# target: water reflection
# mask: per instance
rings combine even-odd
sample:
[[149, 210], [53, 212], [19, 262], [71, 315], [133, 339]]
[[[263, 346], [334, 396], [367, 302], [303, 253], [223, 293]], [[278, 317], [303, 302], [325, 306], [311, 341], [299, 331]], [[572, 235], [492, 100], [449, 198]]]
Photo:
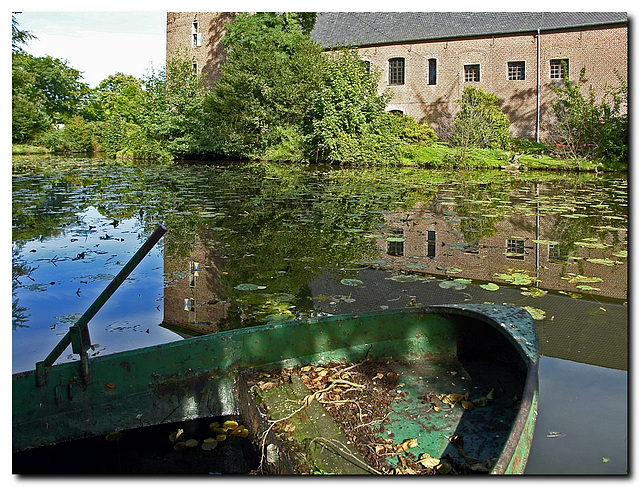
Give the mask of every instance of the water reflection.
[[[14, 161], [13, 190], [13, 311], [14, 343], [29, 342], [29, 333], [58, 333], [49, 326], [84, 310], [86, 297], [99, 294], [105, 281], [81, 276], [114, 275], [141, 238], [161, 221], [169, 228], [161, 247], [164, 290], [144, 306], [120, 307], [118, 318], [101, 326], [122, 329], [143, 309], [149, 309], [143, 329], [155, 330], [160, 323], [167, 330], [163, 338], [215, 332], [273, 321], [360, 310], [364, 303], [371, 309], [387, 306], [465, 300], [508, 301], [538, 310], [543, 353], [618, 368], [626, 368], [627, 228], [627, 178], [604, 178], [591, 174], [508, 174], [499, 171], [460, 173], [406, 169], [347, 169], [267, 164], [157, 167], [108, 165], [89, 161], [61, 159], [36, 164]], [[373, 290], [389, 278], [402, 283], [417, 278], [431, 293], [409, 300], [399, 299], [388, 304], [385, 292]], [[590, 347], [574, 346], [579, 337], [593, 337], [594, 342], [615, 335], [615, 351], [602, 363], [608, 352], [586, 353]], [[338, 286], [332, 296], [317, 292], [318, 281]], [[362, 270], [373, 270], [367, 283], [357, 275]], [[368, 299], [355, 298], [367, 284]], [[46, 301], [52, 307], [39, 310], [37, 303]], [[110, 344], [104, 354], [120, 348]]]

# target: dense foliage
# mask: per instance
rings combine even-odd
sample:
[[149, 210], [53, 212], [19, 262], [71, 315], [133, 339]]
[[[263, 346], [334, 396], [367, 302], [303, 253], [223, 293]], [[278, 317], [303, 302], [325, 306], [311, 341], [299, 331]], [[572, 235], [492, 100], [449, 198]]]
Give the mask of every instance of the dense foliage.
[[593, 86], [589, 86], [587, 96], [583, 95], [582, 90], [588, 81], [585, 76], [585, 70], [583, 67], [578, 83], [573, 83], [565, 75], [563, 86], [553, 88], [558, 98], [552, 105], [553, 117], [549, 125], [550, 143], [556, 145], [558, 151], [569, 157], [593, 159], [614, 166], [624, 163], [628, 160], [628, 93], [627, 82], [620, 78], [618, 87], [605, 87], [605, 92], [600, 101], [597, 100]]
[[497, 105], [499, 99], [495, 94], [485, 92], [481, 88], [473, 86], [465, 86], [461, 99], [455, 101], [460, 105], [460, 111], [455, 115], [451, 138], [451, 143], [459, 149], [459, 156], [461, 160], [465, 159], [469, 150], [476, 147], [495, 149], [506, 149], [510, 143], [509, 120]]
[[256, 158], [279, 145], [294, 145], [293, 151], [300, 151], [302, 124], [312, 96], [320, 87], [319, 73], [323, 61], [321, 49], [304, 33], [298, 16], [294, 14], [258, 13], [254, 15], [240, 14], [227, 26], [228, 31], [223, 41], [229, 55], [222, 68], [222, 77], [218, 80], [208, 108], [215, 122], [216, 133], [214, 141], [217, 151], [229, 155]]

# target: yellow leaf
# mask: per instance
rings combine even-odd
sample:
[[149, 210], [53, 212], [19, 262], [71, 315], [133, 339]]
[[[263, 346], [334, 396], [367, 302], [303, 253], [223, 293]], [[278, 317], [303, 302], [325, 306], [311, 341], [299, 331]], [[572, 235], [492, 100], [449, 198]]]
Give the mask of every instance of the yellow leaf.
[[420, 457], [419, 461], [417, 462], [427, 468], [433, 468], [440, 464], [440, 460], [441, 459], [432, 457], [431, 455], [427, 453], [423, 453]]
[[305, 396], [302, 400], [302, 404], [304, 408], [306, 408], [310, 406], [310, 405], [316, 397], [316, 393], [312, 393]]
[[452, 467], [449, 463], [443, 462], [436, 467], [437, 472], [440, 474], [445, 475], [449, 473], [452, 469]]
[[402, 443], [396, 446], [396, 451], [399, 452], [404, 452], [411, 448], [418, 446], [418, 442], [417, 438], [412, 438], [406, 440]]
[[218, 434], [216, 438], [216, 441], [221, 442], [225, 440], [226, 440], [226, 435], [222, 434]]
[[451, 443], [452, 443], [460, 448], [463, 448], [463, 436], [461, 435], [455, 435], [451, 437], [450, 438]]
[[234, 429], [238, 427], [240, 425], [234, 420], [227, 420], [222, 424], [222, 428], [226, 430]]
[[[206, 438], [201, 445], [201, 448], [206, 451], [210, 451], [214, 449], [217, 445], [218, 443], [215, 439], [211, 438]], [[207, 440], [211, 440], [212, 441], [207, 441]]]
[[461, 405], [465, 410], [469, 410], [469, 411], [473, 410], [474, 406], [474, 404], [473, 403], [466, 400], [462, 400], [464, 401], [461, 401]]
[[249, 431], [244, 426], [240, 426], [230, 433], [234, 436], [242, 437], [244, 438], [248, 436]]
[[492, 389], [486, 396], [487, 399], [492, 400], [494, 399], [494, 389]]
[[190, 448], [198, 445], [198, 441], [194, 439], [190, 439], [185, 442], [185, 446]]
[[177, 442], [175, 441], [182, 435], [183, 431], [183, 429], [178, 429], [177, 432], [172, 432], [169, 436], [169, 440], [173, 442]]
[[603, 457], [602, 460], [605, 464], [606, 463], [610, 461], [610, 458], [607, 458]]
[[123, 436], [122, 432], [114, 431], [106, 435], [105, 439], [108, 441], [116, 441], [122, 438]]

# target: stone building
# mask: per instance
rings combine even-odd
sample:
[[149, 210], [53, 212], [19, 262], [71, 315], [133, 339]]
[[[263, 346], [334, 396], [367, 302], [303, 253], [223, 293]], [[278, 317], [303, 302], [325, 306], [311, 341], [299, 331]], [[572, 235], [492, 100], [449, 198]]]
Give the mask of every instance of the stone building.
[[[588, 84], [592, 85], [597, 99], [602, 97], [606, 86], [617, 86], [620, 80], [628, 80], [628, 20], [625, 12], [362, 12], [328, 12], [318, 14], [311, 36], [327, 50], [342, 46], [355, 46], [366, 63], [381, 71], [380, 90], [388, 89], [393, 95], [387, 109], [404, 113], [438, 128], [446, 128], [457, 108], [455, 100], [459, 99], [465, 86], [471, 84], [497, 95], [502, 109], [510, 119], [512, 135], [537, 140], [543, 134], [551, 103], [555, 97], [551, 86], [561, 86], [565, 75], [577, 83], [583, 69]], [[224, 34], [224, 24], [232, 18], [232, 14], [215, 12], [168, 12], [167, 17], [167, 57], [171, 56], [179, 48], [186, 48], [197, 71], [205, 73], [212, 87], [219, 75], [219, 68], [224, 59], [224, 52], [220, 41]]]

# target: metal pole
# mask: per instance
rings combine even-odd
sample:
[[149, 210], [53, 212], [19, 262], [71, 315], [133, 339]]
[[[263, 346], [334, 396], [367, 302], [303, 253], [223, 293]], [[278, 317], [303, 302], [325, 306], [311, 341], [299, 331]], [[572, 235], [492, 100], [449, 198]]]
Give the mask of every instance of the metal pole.
[[[83, 332], [88, 323], [129, 275], [133, 270], [166, 232], [167, 228], [160, 223], [156, 229], [143, 245], [107, 286], [104, 290], [78, 320], [74, 326], [79, 333]], [[51, 366], [64, 351], [72, 341], [70, 332], [67, 333], [44, 361], [44, 366]], [[82, 354], [82, 351], [74, 350], [74, 353], [78, 353]], [[90, 344], [83, 343], [87, 348]]]
[[540, 61], [540, 29], [538, 29], [536, 38], [537, 50], [537, 71], [536, 94], [536, 127], [535, 131], [536, 139], [536, 143], [540, 143], [540, 106], [541, 102], [540, 97], [541, 97], [540, 74], [540, 68], [541, 70]]

